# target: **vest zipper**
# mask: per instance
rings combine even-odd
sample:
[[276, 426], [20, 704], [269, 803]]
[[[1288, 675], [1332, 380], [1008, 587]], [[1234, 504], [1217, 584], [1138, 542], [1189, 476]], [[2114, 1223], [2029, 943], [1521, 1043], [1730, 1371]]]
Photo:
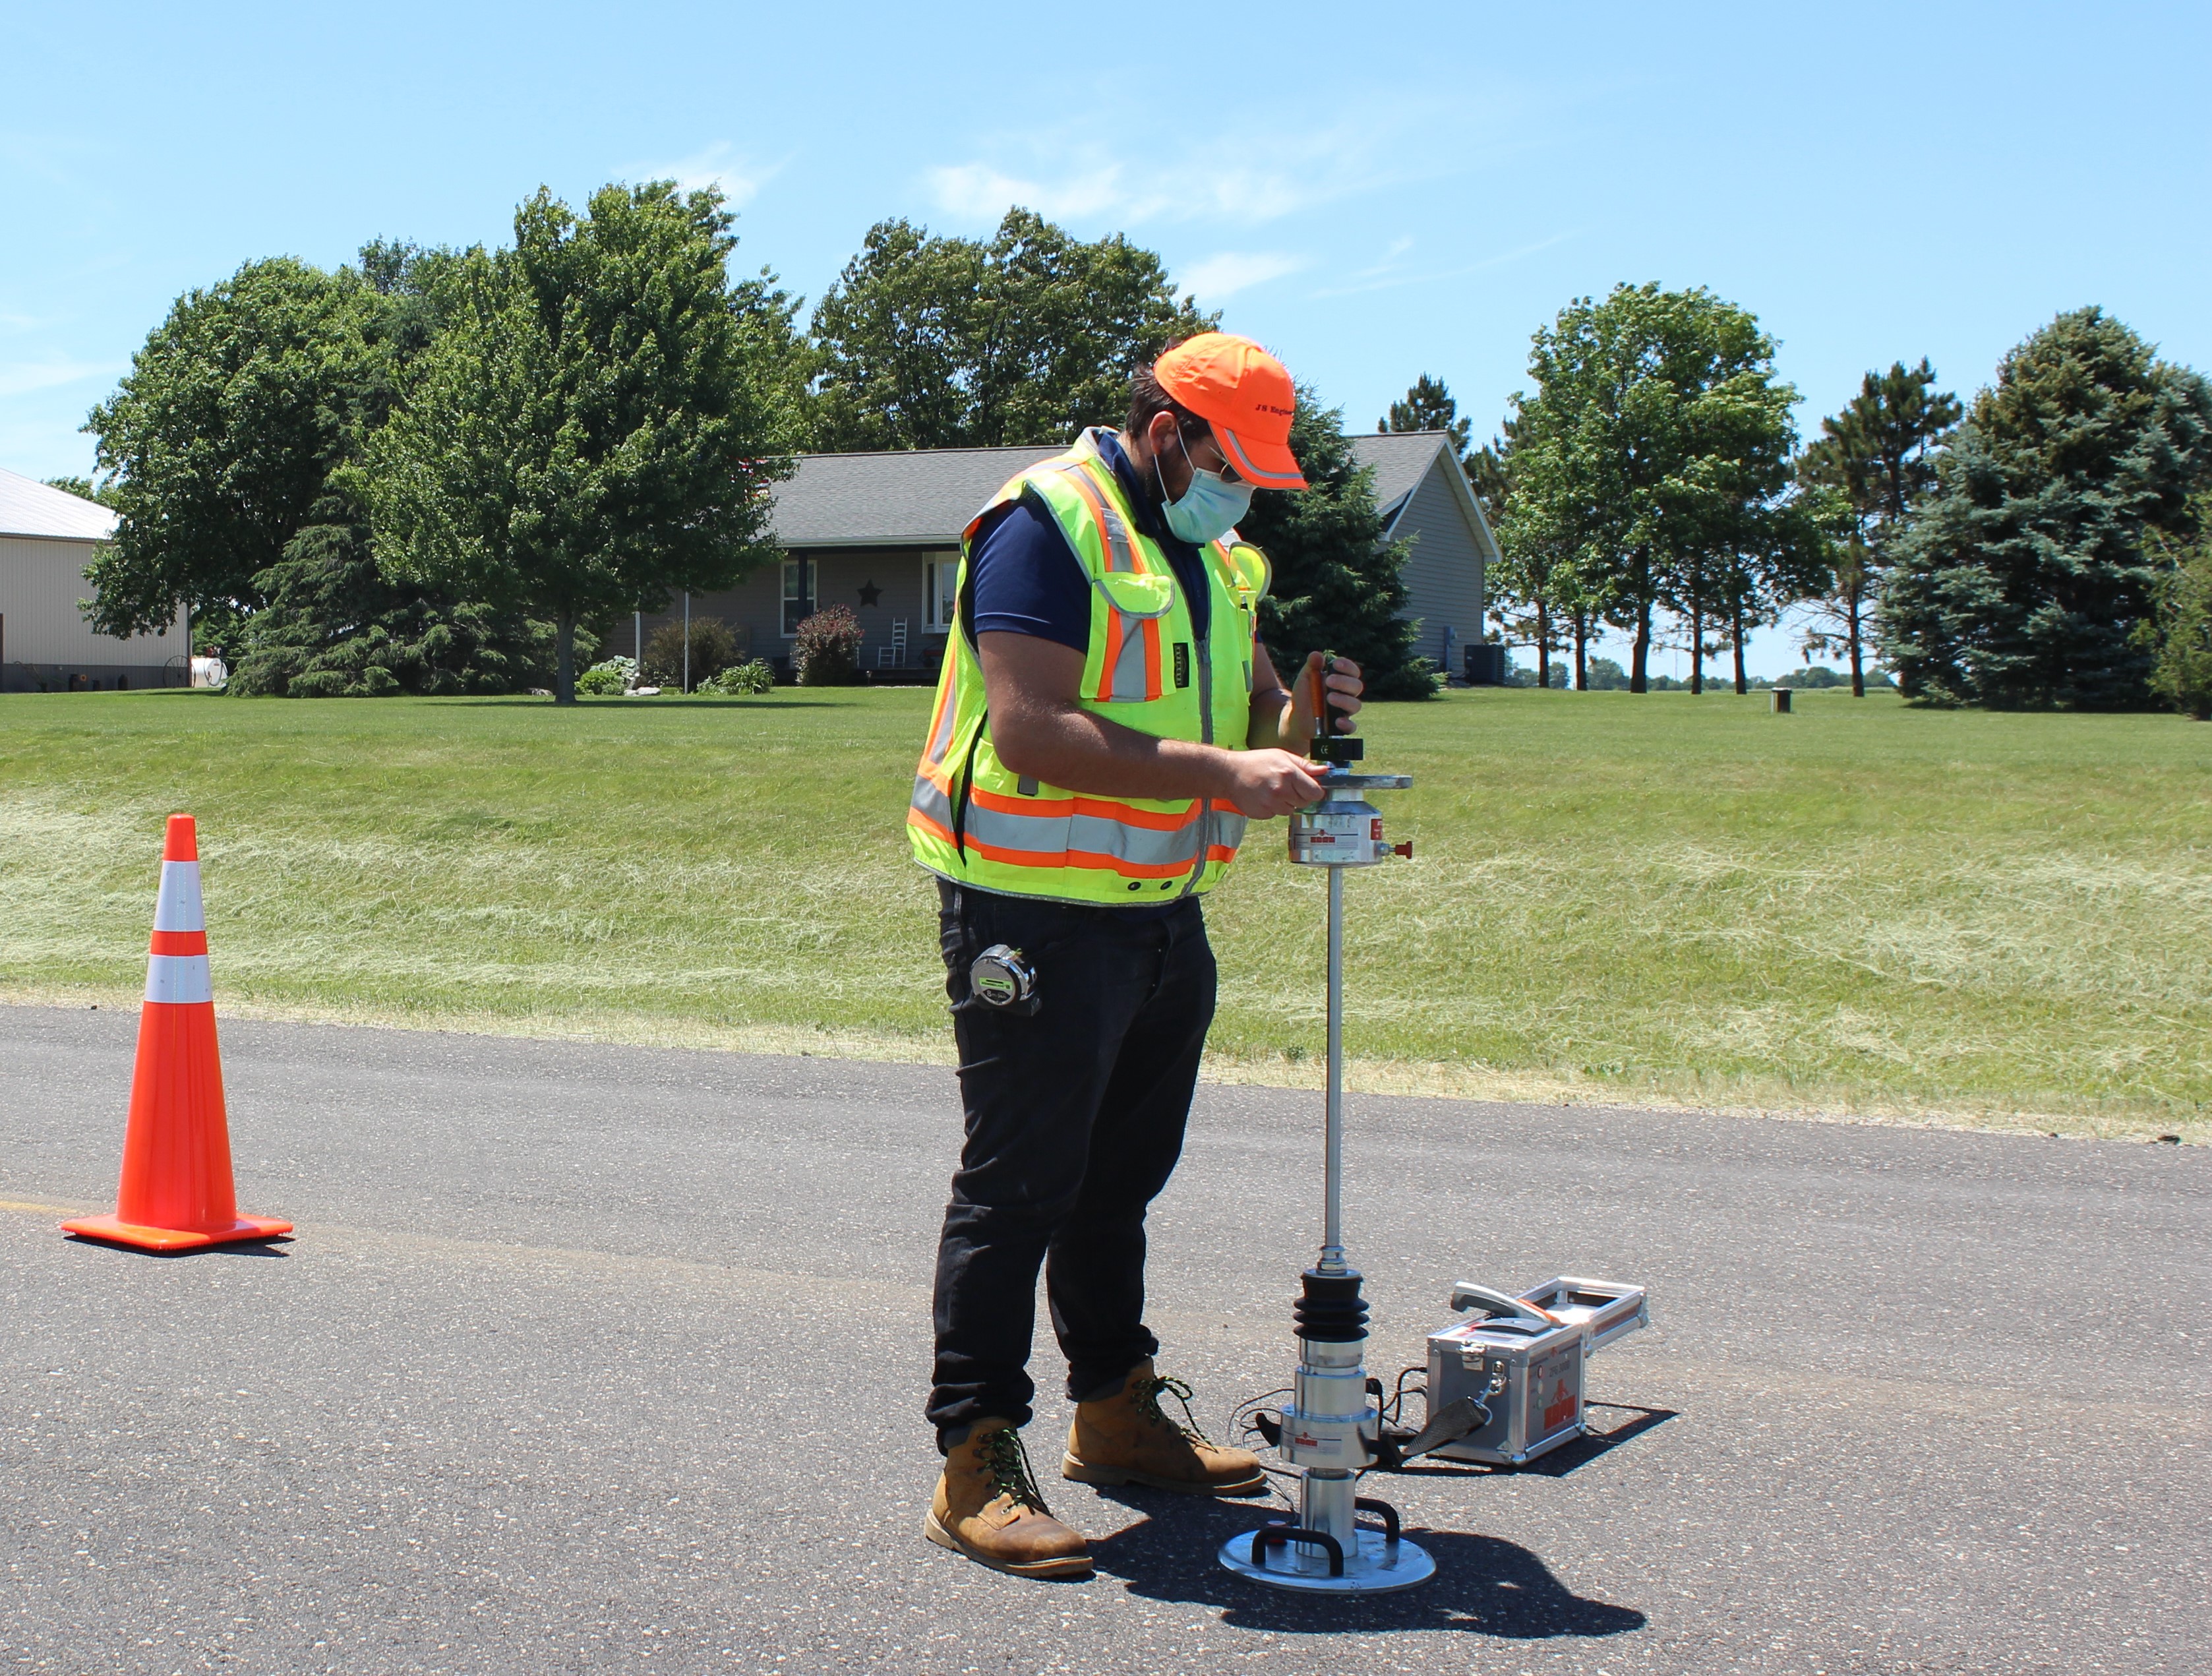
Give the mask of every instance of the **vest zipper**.
[[988, 724], [988, 706], [984, 710], [962, 760], [956, 794], [952, 801], [952, 835], [957, 855], [964, 859], [964, 819], [972, 786], [973, 759]]
[[[1210, 745], [1213, 743], [1211, 641], [1218, 610], [1224, 601], [1212, 596], [1213, 573], [1211, 557], [1201, 550], [1201, 556], [1208, 560], [1204, 569], [1209, 594], [1208, 629], [1204, 636], [1192, 633], [1198, 669], [1198, 689], [1202, 743]], [[1201, 799], [1203, 805], [1200, 824], [1198, 853], [1193, 870], [1178, 897], [1192, 896], [1208, 864], [1215, 820], [1210, 795]], [[1185, 602], [1186, 615], [1189, 615], [1189, 604]]]

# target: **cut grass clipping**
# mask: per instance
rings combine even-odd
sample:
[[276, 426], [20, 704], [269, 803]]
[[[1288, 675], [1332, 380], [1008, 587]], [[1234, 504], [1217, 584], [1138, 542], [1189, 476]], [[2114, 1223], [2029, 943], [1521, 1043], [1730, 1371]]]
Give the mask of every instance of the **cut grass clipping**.
[[[1762, 697], [1478, 691], [1369, 712], [1371, 766], [1413, 774], [1417, 788], [1376, 799], [1418, 855], [1348, 880], [1348, 1042], [1356, 1087], [2008, 1121], [2096, 1132], [2204, 1128], [2212, 1074], [2212, 728], [2166, 717], [1919, 712], [1887, 698], [1803, 694], [1795, 716], [1770, 716]], [[0, 996], [128, 1002], [140, 981], [165, 815], [198, 816], [218, 1000], [234, 1012], [942, 1060], [949, 1052], [930, 884], [908, 860], [902, 826], [927, 690], [791, 689], [747, 701], [252, 701], [191, 693], [14, 695], [0, 701]], [[1322, 1042], [1323, 877], [1285, 864], [1275, 823], [1254, 827], [1243, 866], [1207, 903], [1224, 976], [1212, 1075], [1310, 1083]]]

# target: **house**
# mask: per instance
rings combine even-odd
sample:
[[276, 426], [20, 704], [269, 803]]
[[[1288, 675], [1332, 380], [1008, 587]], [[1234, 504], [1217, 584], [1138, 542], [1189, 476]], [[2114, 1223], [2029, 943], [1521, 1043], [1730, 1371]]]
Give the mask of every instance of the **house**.
[[85, 622], [78, 602], [91, 592], [83, 577], [100, 545], [113, 536], [115, 514], [94, 502], [0, 468], [0, 691], [118, 689], [187, 683], [188, 623], [184, 614], [165, 632], [123, 641], [94, 632]]
[[1498, 556], [1495, 538], [1447, 436], [1437, 431], [1359, 435], [1348, 440], [1355, 459], [1373, 470], [1375, 495], [1389, 539], [1408, 543], [1402, 574], [1407, 597], [1404, 615], [1418, 622], [1413, 650], [1452, 677], [1461, 674], [1463, 647], [1482, 641], [1488, 566]]
[[[921, 678], [939, 663], [952, 610], [961, 532], [977, 511], [1017, 471], [1062, 451], [1049, 446], [805, 455], [776, 494], [772, 526], [787, 556], [726, 592], [690, 597], [691, 615], [719, 618], [736, 633], [740, 656], [787, 661], [798, 623], [819, 608], [839, 603], [852, 608], [866, 636], [861, 664], [871, 671]], [[1371, 467], [1389, 538], [1407, 540], [1407, 615], [1421, 622], [1417, 651], [1455, 670], [1457, 645], [1481, 639], [1486, 566], [1496, 555], [1495, 540], [1443, 434], [1407, 433], [1351, 438], [1358, 463]], [[617, 628], [607, 653], [631, 655], [662, 625], [682, 618], [681, 600]]]

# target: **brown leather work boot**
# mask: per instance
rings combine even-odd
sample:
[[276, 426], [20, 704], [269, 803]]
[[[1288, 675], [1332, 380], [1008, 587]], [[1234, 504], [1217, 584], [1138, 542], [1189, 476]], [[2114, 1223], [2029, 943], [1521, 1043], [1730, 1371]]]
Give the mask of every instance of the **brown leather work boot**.
[[923, 1531], [928, 1539], [988, 1567], [1018, 1576], [1043, 1578], [1082, 1578], [1092, 1575], [1092, 1559], [1084, 1537], [1051, 1516], [1037, 1489], [1018, 1433], [1006, 1418], [987, 1418], [975, 1422], [965, 1441], [950, 1450]]
[[[1079, 1402], [1063, 1462], [1063, 1476], [1071, 1480], [1100, 1485], [1133, 1484], [1182, 1493], [1244, 1497], [1263, 1491], [1267, 1476], [1256, 1457], [1244, 1449], [1216, 1446], [1197, 1429], [1188, 1408], [1192, 1389], [1182, 1381], [1158, 1376], [1149, 1357], [1130, 1372], [1119, 1389], [1109, 1395]], [[1176, 1424], [1162, 1412], [1159, 1399], [1163, 1394], [1175, 1396], [1183, 1409], [1187, 1423]]]

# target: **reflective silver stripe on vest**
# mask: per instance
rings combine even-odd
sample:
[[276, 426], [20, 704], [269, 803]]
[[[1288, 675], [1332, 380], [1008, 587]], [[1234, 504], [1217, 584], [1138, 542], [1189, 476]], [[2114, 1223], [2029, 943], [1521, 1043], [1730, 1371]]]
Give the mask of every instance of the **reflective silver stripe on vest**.
[[1091, 493], [1084, 498], [1086, 505], [1094, 497], [1103, 513], [1107, 570], [1130, 573], [1137, 568], [1129, 534], [1109, 495], [1099, 488], [1082, 465], [1072, 463], [1053, 468], [1060, 472], [1085, 477]]
[[916, 775], [912, 803], [914, 808], [950, 832], [952, 822], [952, 810], [949, 796], [927, 776]]
[[[957, 702], [957, 674], [953, 677], [953, 689], [945, 694], [942, 714], [938, 729], [930, 740], [925, 753], [926, 760], [941, 765], [952, 742], [959, 706]], [[957, 653], [957, 649], [948, 646], [945, 655], [948, 665]]]
[[151, 955], [144, 996], [146, 1002], [163, 1004], [190, 1004], [211, 1002], [212, 995], [208, 957], [204, 955], [191, 956]]
[[1212, 841], [1213, 845], [1236, 849], [1241, 847], [1248, 827], [1248, 817], [1232, 810], [1217, 809], [1212, 811], [1213, 832]]
[[1041, 865], [1060, 865], [1059, 858], [1072, 851], [1108, 856], [1143, 867], [1181, 867], [1191, 865], [1199, 856], [1203, 822], [1196, 817], [1174, 830], [1159, 830], [1079, 813], [1065, 816], [1018, 816], [971, 803], [966, 812], [963, 831], [968, 840], [990, 849], [1037, 855]]
[[1110, 699], [1119, 701], [1141, 701], [1148, 699], [1146, 647], [1143, 625], [1146, 619], [1121, 616], [1122, 641], [1111, 677]]

